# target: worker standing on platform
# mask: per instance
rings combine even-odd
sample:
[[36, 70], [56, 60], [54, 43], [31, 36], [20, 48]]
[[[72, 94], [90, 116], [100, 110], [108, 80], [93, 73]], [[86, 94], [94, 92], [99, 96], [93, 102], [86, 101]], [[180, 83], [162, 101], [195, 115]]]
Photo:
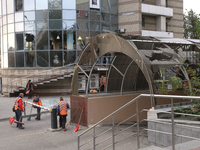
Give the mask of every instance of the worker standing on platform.
[[[19, 95], [15, 100], [14, 106], [15, 106], [16, 121], [21, 122], [22, 122], [22, 112], [24, 112], [23, 107], [23, 100], [22, 99], [24, 95], [25, 94], [21, 93]], [[22, 126], [23, 125], [19, 123], [18, 122], [16, 127], [20, 129], [24, 129], [24, 127]]]
[[34, 85], [31, 81], [32, 80], [29, 80], [26, 86], [26, 91], [30, 91], [28, 93], [28, 99], [31, 98], [32, 98], [32, 94]]
[[65, 102], [61, 96], [60, 98], [60, 102], [59, 103], [58, 101], [57, 112], [59, 116], [59, 125], [61, 129], [61, 126], [63, 130], [66, 131], [65, 126], [66, 122], [66, 118], [69, 106], [69, 105], [66, 101]]
[[[35, 94], [34, 96], [33, 103], [37, 104], [38, 105], [42, 106], [41, 97], [40, 99], [39, 95]], [[36, 108], [37, 108], [37, 117], [34, 119], [39, 120], [40, 120], [40, 114], [41, 108], [36, 106], [33, 107]]]
[[102, 75], [100, 79], [100, 91], [104, 91], [105, 83], [106, 81], [106, 77], [105, 77]]

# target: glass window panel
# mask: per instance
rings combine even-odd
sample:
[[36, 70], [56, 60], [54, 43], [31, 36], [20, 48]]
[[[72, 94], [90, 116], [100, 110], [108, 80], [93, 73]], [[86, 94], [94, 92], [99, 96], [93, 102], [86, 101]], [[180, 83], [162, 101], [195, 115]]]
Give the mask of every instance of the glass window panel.
[[7, 13], [10, 14], [8, 13], [13, 13], [14, 11], [14, 7], [13, 0], [7, 0], [7, 5], [8, 3], [7, 8]]
[[63, 20], [63, 29], [68, 30], [75, 30], [76, 28], [76, 20], [72, 20], [68, 21], [69, 20]]
[[15, 0], [15, 10], [18, 11], [23, 11], [23, 0]]
[[8, 53], [3, 53], [3, 68], [8, 68]]
[[60, 0], [49, 0], [49, 9], [61, 9], [62, 1]]
[[24, 67], [24, 52], [17, 52], [15, 53], [16, 55], [16, 67]]
[[7, 24], [7, 16], [4, 16], [3, 19], [3, 25]]
[[89, 15], [88, 11], [78, 10], [76, 10], [76, 18], [79, 19], [84, 20], [88, 20], [89, 19]]
[[89, 32], [87, 31], [77, 31], [77, 41], [76, 48], [79, 50], [81, 50], [86, 44], [88, 40], [89, 36]]
[[92, 21], [94, 22], [90, 22], [90, 30], [97, 31], [101, 30], [100, 29], [100, 22], [98, 21]]
[[108, 0], [103, 0], [99, 1], [101, 2], [101, 10], [102, 12], [106, 12], [109, 13], [110, 11]]
[[8, 51], [14, 51], [15, 49], [15, 35], [13, 32], [12, 34], [8, 34]]
[[74, 10], [63, 10], [63, 19], [76, 19], [76, 11]]
[[98, 20], [99, 22], [101, 14], [100, 12], [96, 12], [90, 11], [90, 20]]
[[101, 20], [106, 22], [110, 22], [110, 14], [106, 13], [101, 13]]
[[36, 20], [47, 20], [48, 18], [48, 10], [38, 10], [40, 11], [36, 11]]
[[16, 32], [20, 32], [24, 30], [24, 26], [23, 22], [19, 23], [15, 23], [15, 30]]
[[64, 31], [64, 36], [63, 34], [64, 38], [64, 49], [67, 50], [72, 50], [76, 49], [76, 31], [70, 30], [66, 30], [68, 31]]
[[25, 46], [25, 50], [31, 50], [29, 51], [35, 50], [35, 32], [26, 32], [25, 35], [25, 40], [24, 38]]
[[76, 51], [64, 51], [64, 65], [70, 64], [71, 63], [75, 63], [76, 57]]
[[49, 56], [48, 51], [38, 51], [37, 54], [37, 67], [49, 67], [49, 62], [48, 59], [49, 61]]
[[24, 9], [25, 11], [30, 10], [35, 10], [35, 5], [34, 0], [24, 0]]
[[62, 31], [58, 31], [60, 30], [56, 31], [49, 31], [50, 35], [50, 49], [53, 50], [57, 50], [62, 49]]
[[76, 9], [83, 9], [88, 10], [89, 8], [89, 0], [83, 0], [85, 1], [81, 0], [76, 0]]
[[39, 31], [44, 30], [48, 29], [48, 24], [47, 20], [43, 20], [45, 21], [37, 21], [36, 24], [36, 28], [37, 32], [41, 32]]
[[49, 20], [49, 29], [62, 29], [62, 20]]
[[62, 3], [63, 9], [76, 9], [76, 0], [62, 0]]
[[0, 17], [2, 14], [2, 8], [1, 10], [2, 6], [1, 8], [2, 4], [1, 6], [1, 0], [0, 2]]
[[80, 30], [89, 30], [89, 22], [87, 21], [77, 20], [77, 29]]
[[118, 28], [118, 25], [116, 24], [112, 24], [110, 29], [111, 31], [115, 31], [116, 32]]
[[3, 34], [7, 34], [7, 26], [3, 26]]
[[15, 13], [15, 22], [20, 22], [24, 20], [23, 12], [19, 12], [21, 13]]
[[25, 24], [25, 31], [33, 31], [34, 33], [35, 29], [35, 21], [31, 21], [23, 23]]
[[62, 19], [62, 11], [60, 10], [49, 10], [49, 19]]
[[8, 52], [7, 49], [8, 51], [7, 46], [8, 46], [7, 43], [8, 45], [7, 39], [7, 35], [3, 35], [3, 46], [4, 52]]
[[39, 10], [48, 9], [48, 0], [36, 0], [36, 10]]
[[63, 63], [62, 59], [63, 61], [62, 56], [62, 51], [50, 51], [50, 67], [55, 67], [62, 66], [62, 61]]
[[14, 32], [14, 24], [9, 24], [8, 27], [8, 33]]
[[101, 27], [103, 28], [101, 29], [110, 30], [110, 24], [104, 23], [102, 23]]
[[116, 14], [118, 14], [118, 0], [110, 0], [111, 6], [111, 13]]
[[24, 13], [24, 17], [25, 21], [28, 21], [35, 20], [35, 12], [33, 11], [29, 11], [31, 12], [26, 12]]
[[14, 21], [14, 16], [15, 15], [12, 14], [8, 15], [7, 19], [8, 17], [8, 23], [13, 23]]
[[2, 0], [2, 5], [3, 15], [7, 14], [6, 13], [6, 0]]
[[40, 50], [48, 50], [48, 31], [39, 31], [41, 32], [37, 33], [37, 36], [36, 39], [37, 37], [36, 41], [37, 49]]
[[23, 38], [23, 33], [16, 33], [16, 50], [23, 50], [24, 49], [24, 45], [23, 41], [24, 37]]
[[31, 51], [33, 52], [25, 52], [25, 67], [36, 67], [36, 58], [35, 60], [36, 56], [35, 58], [35, 52]]
[[118, 16], [113, 14], [111, 16], [111, 22], [115, 24], [118, 24]]
[[9, 53], [8, 54], [8, 67], [15, 67], [15, 53], [13, 52]]

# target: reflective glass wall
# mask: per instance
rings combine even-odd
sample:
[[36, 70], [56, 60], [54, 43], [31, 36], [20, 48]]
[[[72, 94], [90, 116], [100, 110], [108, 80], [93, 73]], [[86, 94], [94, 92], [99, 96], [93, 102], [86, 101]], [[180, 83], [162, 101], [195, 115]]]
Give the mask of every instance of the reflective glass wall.
[[103, 29], [114, 31], [118, 29], [118, 0], [0, 0], [0, 13], [1, 17], [0, 21], [1, 39], [1, 68], [32, 67], [57, 67], [66, 65], [75, 62], [82, 48], [88, 43], [90, 38], [101, 33]]

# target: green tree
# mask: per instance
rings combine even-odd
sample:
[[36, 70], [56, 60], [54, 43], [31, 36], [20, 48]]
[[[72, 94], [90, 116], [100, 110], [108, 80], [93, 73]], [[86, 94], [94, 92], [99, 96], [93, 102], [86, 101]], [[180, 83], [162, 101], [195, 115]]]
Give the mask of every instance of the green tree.
[[192, 9], [189, 11], [187, 11], [187, 14], [184, 14], [184, 38], [199, 39], [200, 39], [200, 15], [195, 13]]

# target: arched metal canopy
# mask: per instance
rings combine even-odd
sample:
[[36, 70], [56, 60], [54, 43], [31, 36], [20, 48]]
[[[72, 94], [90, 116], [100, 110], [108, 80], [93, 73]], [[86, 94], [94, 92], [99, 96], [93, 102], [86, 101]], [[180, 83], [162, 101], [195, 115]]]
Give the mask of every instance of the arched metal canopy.
[[[72, 95], [78, 95], [78, 72], [83, 72], [88, 80], [86, 90], [86, 95], [88, 98], [89, 84], [91, 75], [101, 58], [107, 54], [110, 53], [114, 54], [112, 61], [109, 65], [106, 78], [106, 92], [119, 92], [122, 94], [126, 91], [136, 90], [141, 88], [141, 90], [148, 89], [151, 94], [155, 94], [155, 88], [153, 83], [155, 75], [159, 68], [169, 68], [173, 66], [178, 65], [181, 69], [183, 73], [189, 81], [189, 79], [186, 72], [181, 65], [182, 63], [180, 58], [178, 54], [180, 47], [176, 45], [185, 45], [179, 42], [180, 43], [171, 42], [168, 46], [166, 43], [170, 41], [165, 42], [164, 39], [157, 39], [150, 37], [127, 36], [123, 37], [118, 36], [114, 34], [104, 33], [91, 38], [89, 43], [85, 46], [83, 50], [80, 54], [74, 71], [74, 75], [72, 79]], [[187, 45], [195, 45], [188, 41]], [[152, 98], [152, 106], [156, 105]], [[88, 73], [83, 69], [89, 68]]]

